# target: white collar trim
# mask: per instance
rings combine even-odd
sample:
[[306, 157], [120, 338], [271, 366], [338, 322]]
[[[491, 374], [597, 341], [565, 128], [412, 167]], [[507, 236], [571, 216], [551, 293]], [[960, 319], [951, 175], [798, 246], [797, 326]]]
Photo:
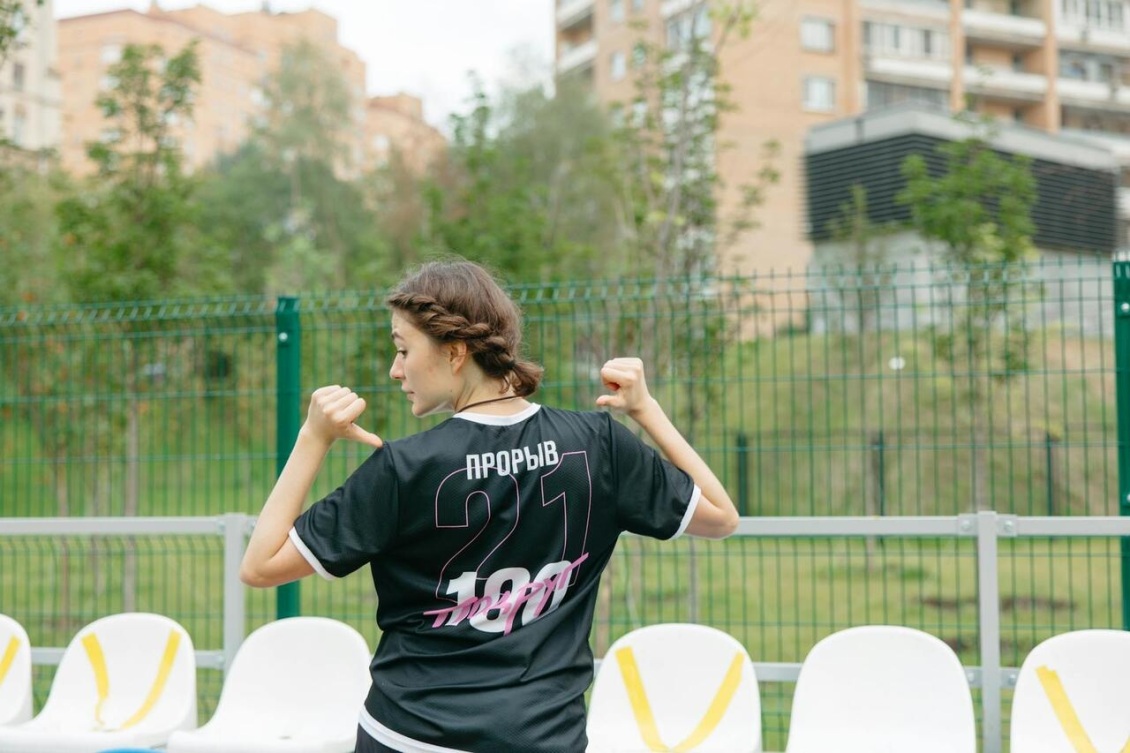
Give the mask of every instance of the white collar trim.
[[506, 426], [517, 424], [529, 418], [539, 411], [541, 407], [538, 403], [532, 403], [529, 407], [518, 413], [510, 415], [496, 415], [468, 412], [456, 413], [453, 417], [485, 425]]

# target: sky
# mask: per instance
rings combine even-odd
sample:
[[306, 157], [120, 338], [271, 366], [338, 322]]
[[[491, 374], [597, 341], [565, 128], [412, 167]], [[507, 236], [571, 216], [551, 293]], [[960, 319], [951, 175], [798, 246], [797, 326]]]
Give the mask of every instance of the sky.
[[[528, 78], [546, 72], [553, 56], [554, 32], [553, 0], [269, 0], [273, 11], [292, 11], [314, 7], [337, 19], [340, 43], [359, 54], [366, 64], [369, 95], [383, 95], [406, 92], [423, 98], [426, 119], [434, 125], [445, 127], [449, 113], [466, 110], [465, 103], [472, 90], [468, 73], [474, 71], [491, 92], [502, 81]], [[55, 17], [64, 18], [126, 8], [143, 11], [149, 7], [149, 0], [54, 0]], [[260, 9], [263, 0], [204, 0], [203, 4], [226, 13]], [[199, 4], [194, 0], [160, 0], [161, 8], [176, 9]]]

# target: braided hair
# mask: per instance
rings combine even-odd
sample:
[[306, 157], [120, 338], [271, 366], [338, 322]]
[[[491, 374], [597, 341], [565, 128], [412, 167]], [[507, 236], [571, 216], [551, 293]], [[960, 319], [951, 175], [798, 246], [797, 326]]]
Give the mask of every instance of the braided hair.
[[505, 380], [518, 396], [527, 397], [537, 389], [543, 374], [542, 366], [520, 357], [521, 337], [521, 315], [517, 306], [488, 272], [478, 265], [468, 261], [440, 261], [426, 263], [400, 281], [386, 299], [386, 304], [404, 315], [419, 329], [439, 344], [463, 342], [474, 360], [488, 377]]

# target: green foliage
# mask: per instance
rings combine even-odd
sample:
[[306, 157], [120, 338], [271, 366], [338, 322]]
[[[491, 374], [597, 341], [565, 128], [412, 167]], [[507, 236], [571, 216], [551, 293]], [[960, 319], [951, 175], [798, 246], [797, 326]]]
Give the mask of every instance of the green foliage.
[[748, 34], [757, 6], [748, 0], [713, 4], [699, 0], [668, 21], [667, 45], [644, 40], [637, 45], [634, 100], [620, 105], [618, 195], [624, 198], [620, 212], [631, 247], [632, 262], [637, 268], [651, 270], [656, 277], [709, 274], [719, 253], [742, 233], [756, 226], [752, 211], [763, 201], [764, 191], [779, 178], [773, 163], [780, 148], [774, 142], [764, 145], [764, 164], [749, 183], [739, 186], [740, 200], [730, 216], [720, 217], [718, 199], [724, 186], [717, 167], [729, 145], [717, 140], [721, 117], [735, 109], [718, 62], [730, 37]]
[[[0, 66], [4, 63], [9, 53], [19, 42], [20, 36], [30, 23], [29, 5], [28, 0], [0, 0]], [[35, 7], [44, 5], [44, 0], [34, 0]]]
[[149, 300], [179, 292], [190, 292], [205, 281], [212, 266], [193, 256], [195, 229], [194, 182], [182, 172], [182, 155], [174, 130], [175, 124], [191, 119], [193, 94], [201, 79], [195, 43], [166, 61], [161, 47], [128, 45], [109, 72], [117, 84], [98, 98], [98, 105], [111, 128], [106, 140], [88, 145], [88, 155], [98, 168], [97, 178], [58, 205], [60, 239], [58, 249], [64, 281], [73, 301]]
[[54, 206], [66, 190], [66, 184], [57, 173], [43, 174], [18, 166], [7, 170], [0, 170], [0, 262], [0, 306], [59, 302], [62, 294], [52, 252], [56, 241], [58, 223]]
[[838, 270], [825, 268], [826, 278], [845, 308], [855, 314], [855, 329], [862, 332], [876, 326], [880, 310], [891, 294], [893, 271], [887, 263], [889, 252], [887, 242], [897, 228], [889, 224], [876, 224], [869, 218], [866, 188], [860, 184], [852, 185], [852, 199], [841, 206], [839, 215], [830, 222], [830, 231], [833, 239], [844, 246], [836, 265]]
[[1025, 264], [1035, 256], [1031, 210], [1036, 198], [1035, 181], [1031, 173], [1031, 160], [1023, 156], [1008, 157], [991, 149], [990, 134], [974, 134], [967, 138], [938, 147], [945, 160], [945, 173], [933, 177], [921, 155], [909, 156], [902, 167], [908, 185], [898, 198], [911, 208], [914, 227], [927, 239], [940, 243], [947, 261], [954, 262], [949, 282], [956, 282], [964, 294], [952, 318], [952, 330], [935, 337], [935, 356], [950, 363], [954, 371], [963, 373], [962, 394], [973, 428], [975, 450], [972, 454], [975, 509], [984, 509], [989, 505], [987, 483], [989, 473], [983, 447], [985, 443], [984, 417], [994, 398], [994, 383], [1003, 383], [1028, 369], [1030, 337], [1026, 328], [1024, 305], [1017, 294], [1032, 285], [1026, 279]]
[[270, 76], [263, 87], [267, 103], [265, 116], [256, 136], [273, 162], [290, 166], [307, 163], [340, 167], [350, 159], [345, 142], [346, 136], [358, 126], [350, 107], [351, 99], [347, 81], [322, 50], [305, 38], [284, 48], [279, 67]]
[[[453, 137], [447, 167], [423, 188], [428, 216], [424, 247], [433, 251], [454, 252], [490, 265], [513, 281], [535, 281], [620, 272], [616, 220], [609, 210], [615, 189], [606, 172], [612, 133], [605, 115], [581, 88], [563, 83], [553, 98], [538, 87], [506, 91], [493, 103], [478, 85], [470, 113], [453, 117]], [[394, 201], [383, 205], [394, 212], [397, 205]]]
[[205, 241], [229, 272], [233, 286], [240, 292], [279, 294], [378, 285], [387, 279], [385, 244], [368, 206], [362, 184], [352, 180], [345, 138], [354, 126], [347, 83], [320, 50], [306, 41], [287, 48], [278, 69], [265, 83], [267, 110], [260, 125], [236, 154], [221, 158], [203, 178], [200, 194]]

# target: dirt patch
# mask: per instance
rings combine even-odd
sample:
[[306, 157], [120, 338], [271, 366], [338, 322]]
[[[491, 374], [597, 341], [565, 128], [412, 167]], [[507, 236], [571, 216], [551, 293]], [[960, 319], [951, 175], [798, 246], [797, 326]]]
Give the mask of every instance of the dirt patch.
[[[1075, 602], [1068, 600], [1026, 596], [1005, 596], [1000, 599], [1000, 609], [1002, 613], [1020, 610], [1032, 610], [1043, 609], [1055, 611], [1075, 609]], [[955, 611], [962, 607], [977, 608], [977, 596], [964, 597], [960, 599], [934, 596], [927, 596], [920, 600], [921, 605], [949, 611]]]

